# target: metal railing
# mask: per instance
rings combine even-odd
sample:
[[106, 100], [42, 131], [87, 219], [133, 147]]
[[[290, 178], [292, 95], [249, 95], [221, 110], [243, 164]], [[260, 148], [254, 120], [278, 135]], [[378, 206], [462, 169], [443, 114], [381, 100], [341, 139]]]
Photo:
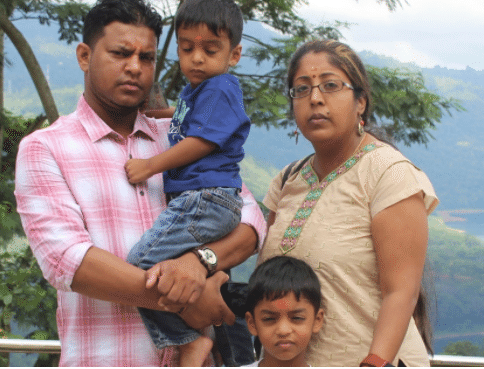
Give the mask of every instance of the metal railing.
[[[61, 350], [60, 342], [56, 340], [39, 340], [17, 339], [0, 339], [0, 352], [23, 353], [47, 353], [60, 354]], [[436, 367], [484, 367], [484, 357], [452, 356], [454, 355], [435, 355], [430, 357], [431, 366]]]
[[23, 353], [45, 353], [60, 354], [61, 348], [60, 341], [56, 340], [40, 340], [18, 339], [0, 339], [0, 352]]

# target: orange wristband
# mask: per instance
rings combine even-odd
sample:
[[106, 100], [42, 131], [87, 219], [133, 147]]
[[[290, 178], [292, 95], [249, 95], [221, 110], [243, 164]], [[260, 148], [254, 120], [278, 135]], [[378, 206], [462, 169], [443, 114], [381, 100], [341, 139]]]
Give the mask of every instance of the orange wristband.
[[373, 354], [369, 354], [360, 364], [359, 366], [362, 367], [393, 367], [393, 365], [388, 361], [381, 358], [377, 355]]

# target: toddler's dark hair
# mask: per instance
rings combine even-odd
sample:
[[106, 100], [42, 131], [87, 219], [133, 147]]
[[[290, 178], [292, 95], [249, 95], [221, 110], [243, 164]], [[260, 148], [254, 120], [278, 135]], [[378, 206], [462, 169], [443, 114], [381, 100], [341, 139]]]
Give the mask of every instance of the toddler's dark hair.
[[186, 0], [180, 5], [175, 18], [175, 30], [177, 34], [180, 27], [187, 28], [204, 24], [216, 35], [220, 37], [220, 31], [226, 31], [232, 48], [238, 45], [241, 41], [243, 26], [243, 17], [240, 9], [233, 0]]
[[259, 302], [265, 299], [272, 301], [276, 300], [285, 296], [289, 293], [293, 292], [298, 300], [302, 297], [308, 300], [314, 308], [316, 313], [321, 308], [321, 287], [318, 278], [313, 270], [308, 264], [301, 260], [287, 256], [276, 256], [265, 261], [256, 268], [249, 279], [246, 306], [247, 311], [253, 314], [256, 306]]

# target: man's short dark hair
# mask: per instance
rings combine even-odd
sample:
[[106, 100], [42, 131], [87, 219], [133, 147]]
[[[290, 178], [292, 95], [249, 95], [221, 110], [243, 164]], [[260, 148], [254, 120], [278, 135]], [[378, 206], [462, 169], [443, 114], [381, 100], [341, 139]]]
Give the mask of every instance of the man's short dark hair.
[[92, 48], [100, 37], [103, 35], [104, 27], [115, 21], [126, 24], [143, 25], [153, 30], [156, 36], [158, 43], [162, 30], [162, 20], [160, 16], [152, 6], [143, 0], [98, 0], [91, 10], [89, 11], [84, 20], [83, 41]]
[[232, 48], [239, 45], [242, 37], [243, 23], [243, 17], [240, 9], [233, 0], [185, 0], [180, 6], [177, 12], [175, 20], [175, 30], [177, 34], [180, 27], [188, 28], [202, 24], [205, 24], [215, 35], [220, 36], [221, 31], [226, 31]]
[[246, 305], [246, 309], [253, 314], [255, 308], [259, 302], [265, 299], [273, 301], [283, 297], [292, 292], [294, 293], [298, 301], [302, 297], [308, 300], [314, 308], [316, 314], [321, 306], [321, 287], [318, 278], [313, 270], [308, 264], [301, 260], [287, 256], [276, 256], [265, 261], [256, 268], [249, 279]]

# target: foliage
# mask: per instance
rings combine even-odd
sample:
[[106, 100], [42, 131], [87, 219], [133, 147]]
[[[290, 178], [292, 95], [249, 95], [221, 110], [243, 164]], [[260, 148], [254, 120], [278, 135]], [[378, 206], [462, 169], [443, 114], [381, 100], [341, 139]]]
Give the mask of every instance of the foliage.
[[409, 147], [411, 143], [426, 144], [432, 136], [429, 130], [435, 128], [435, 124], [441, 120], [444, 111], [450, 114], [452, 109], [460, 111], [464, 108], [453, 98], [444, 98], [428, 90], [425, 85], [423, 75], [419, 72], [414, 72], [407, 70], [385, 68], [367, 67], [372, 89], [372, 94], [374, 107], [372, 116], [372, 120], [378, 124], [388, 135], [398, 142], [402, 142]]
[[34, 1], [28, 0], [4, 0], [2, 5], [5, 9], [7, 14], [11, 15], [11, 21], [15, 21], [21, 19], [33, 19], [37, 20], [42, 24], [49, 25], [53, 22], [58, 23], [59, 27], [59, 39], [64, 40], [68, 43], [78, 41], [78, 35], [82, 34], [83, 22], [83, 18], [88, 11], [90, 6], [81, 2], [73, 0], [62, 1], [58, 0], [38, 0]]
[[[429, 225], [429, 236], [428, 257], [430, 261], [434, 279], [437, 302], [437, 320], [435, 329], [442, 332], [461, 333], [467, 333], [474, 332], [484, 325], [484, 286], [481, 279], [484, 274], [484, 243], [474, 236], [449, 229], [441, 221], [440, 226]], [[436, 217], [430, 217], [435, 221]]]
[[19, 216], [15, 211], [16, 205], [13, 193], [14, 189], [14, 180], [15, 162], [19, 144], [22, 137], [42, 125], [46, 117], [42, 115], [33, 119], [25, 119], [19, 116], [14, 116], [6, 110], [0, 117], [2, 119], [3, 135], [2, 139], [3, 147], [0, 158], [0, 242], [9, 240], [15, 234], [23, 234]]
[[[233, 73], [239, 78], [244, 95], [247, 113], [251, 118], [252, 123], [258, 126], [285, 128], [296, 125], [289, 115], [289, 101], [285, 94], [286, 86], [285, 79], [288, 61], [298, 46], [309, 40], [325, 38], [338, 39], [342, 37], [340, 28], [349, 27], [347, 23], [336, 21], [332, 23], [324, 22], [315, 26], [298, 17], [294, 10], [296, 6], [306, 2], [293, 0], [257, 2], [252, 0], [240, 0], [239, 4], [244, 14], [245, 19], [265, 23], [283, 35], [279, 38], [274, 38], [269, 44], [251, 35], [246, 34], [242, 37], [253, 45], [243, 54], [246, 58], [251, 59], [262, 72], [258, 73], [242, 73], [236, 67]], [[372, 83], [375, 106], [371, 119], [390, 136], [406, 145], [413, 143], [426, 144], [432, 136], [430, 132], [441, 119], [444, 113], [462, 109], [456, 100], [444, 98], [428, 90], [420, 73], [382, 68], [368, 67], [369, 77]], [[171, 28], [165, 41], [158, 59], [157, 79], [161, 82], [168, 99], [175, 100], [184, 84], [177, 60], [168, 58], [168, 49], [173, 36], [173, 29]], [[400, 0], [378, 0], [392, 11], [403, 4]], [[165, 15], [165, 24], [171, 24], [174, 15], [167, 8], [163, 7], [161, 13]]]
[[469, 341], [459, 341], [457, 342], [449, 343], [444, 349], [444, 354], [448, 355], [465, 356], [473, 356], [475, 357], [484, 356], [484, 342], [480, 347], [476, 345]]
[[[0, 328], [5, 336], [9, 338], [22, 338], [11, 333], [11, 322], [15, 321], [20, 327], [35, 329], [24, 338], [35, 339], [58, 339], [56, 324], [56, 292], [43, 277], [40, 269], [29, 247], [10, 247], [0, 246], [0, 258], [2, 262], [0, 268]], [[38, 362], [45, 366], [57, 365], [58, 356], [44, 354], [39, 356]]]

